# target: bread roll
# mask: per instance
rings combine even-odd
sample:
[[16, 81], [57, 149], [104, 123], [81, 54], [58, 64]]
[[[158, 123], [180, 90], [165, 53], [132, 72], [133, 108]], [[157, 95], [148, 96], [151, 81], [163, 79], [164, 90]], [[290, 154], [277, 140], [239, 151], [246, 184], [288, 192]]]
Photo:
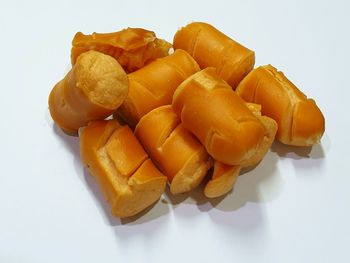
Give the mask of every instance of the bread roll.
[[58, 126], [68, 133], [72, 134], [76, 134], [79, 128], [86, 125], [91, 120], [103, 119], [110, 115], [122, 104], [128, 93], [128, 81], [127, 76], [123, 69], [116, 60], [109, 56], [95, 51], [90, 51], [83, 54], [78, 58], [77, 62], [63, 79], [55, 85], [49, 96], [49, 108], [52, 118]]
[[148, 207], [159, 199], [165, 188], [166, 184], [166, 178], [154, 165], [128, 126], [122, 126], [115, 120], [109, 120], [107, 121], [97, 121], [90, 123], [87, 127], [83, 128], [80, 134], [80, 152], [82, 161], [96, 179], [103, 192], [106, 199], [111, 206], [113, 215], [122, 218], [131, 216], [136, 214]]
[[193, 22], [182, 28], [175, 34], [173, 42], [174, 49], [184, 49], [196, 60], [202, 69], [209, 67], [215, 67], [218, 75], [222, 78], [235, 89], [238, 84], [253, 68], [255, 61], [255, 53], [230, 38], [209, 24], [200, 22]]
[[266, 65], [254, 69], [239, 85], [236, 91], [245, 101], [261, 104], [263, 114], [272, 118], [278, 123], [278, 129], [276, 138], [284, 144], [298, 146], [310, 146], [320, 141], [325, 129], [325, 120], [322, 113], [313, 99], [309, 99], [291, 82], [287, 79], [283, 73], [279, 71], [271, 65]]
[[186, 130], [180, 122], [180, 118], [174, 113], [170, 105], [166, 105], [155, 109], [143, 116], [137, 125], [135, 130], [135, 134], [144, 147], [146, 151], [155, 162], [159, 168], [168, 178], [170, 185], [170, 189], [171, 193], [175, 194], [187, 192], [195, 188], [203, 179], [211, 165], [211, 161], [205, 149], [201, 144], [190, 132]]
[[139, 28], [128, 28], [117, 32], [109, 33], [94, 33], [91, 35], [85, 35], [79, 32], [75, 35], [72, 42], [71, 57], [72, 64], [76, 64], [75, 63], [80, 54], [90, 50], [98, 51], [114, 57], [122, 66], [127, 72], [132, 72], [142, 67], [148, 63], [158, 58], [167, 56], [170, 48], [171, 48], [171, 44], [164, 40], [157, 38], [154, 32]]
[[174, 94], [172, 105], [175, 113], [180, 117], [184, 127], [194, 134], [205, 147], [208, 153], [216, 160], [225, 164], [232, 165], [240, 165], [253, 157], [256, 153], [264, 137], [265, 129], [263, 125], [249, 110], [242, 99], [232, 90], [230, 86], [217, 75], [214, 68], [207, 68], [193, 75], [184, 81], [177, 89]]
[[204, 191], [205, 196], [209, 198], [215, 198], [224, 195], [229, 192], [233, 188], [237, 178], [240, 172], [241, 168], [257, 165], [263, 158], [266, 154], [274, 140], [277, 129], [277, 124], [274, 120], [270, 118], [265, 116], [261, 116], [261, 106], [257, 104], [251, 103], [246, 103], [247, 106], [252, 113], [260, 120], [263, 125], [265, 129], [264, 137], [262, 141], [257, 149], [256, 153], [249, 159], [239, 165], [226, 165], [217, 161], [214, 162], [214, 168], [212, 177], [206, 185]]
[[128, 75], [129, 81], [129, 93], [127, 98], [123, 104], [119, 109], [117, 114], [131, 126], [134, 127], [140, 119], [140, 118], [153, 109], [154, 109], [163, 105], [171, 104], [173, 94], [178, 85], [188, 77], [198, 71], [199, 71], [199, 67], [192, 57], [186, 52], [182, 50], [177, 50], [172, 55], [159, 59], [136, 71]]
[[215, 161], [214, 164], [214, 168], [212, 178], [209, 180], [204, 189], [204, 195], [209, 198], [214, 198], [222, 196], [226, 194], [230, 191], [231, 191], [239, 175], [240, 169], [241, 171], [241, 166], [233, 166], [224, 164], [217, 161]]

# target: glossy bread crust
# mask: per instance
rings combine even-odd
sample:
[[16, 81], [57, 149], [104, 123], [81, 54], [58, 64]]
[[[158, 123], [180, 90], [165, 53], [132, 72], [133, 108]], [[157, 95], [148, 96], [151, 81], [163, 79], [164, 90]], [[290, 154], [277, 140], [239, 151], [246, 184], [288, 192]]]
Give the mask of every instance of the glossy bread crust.
[[201, 22], [193, 22], [178, 30], [173, 39], [173, 45], [175, 49], [184, 49], [196, 60], [202, 69], [209, 67], [215, 67], [218, 75], [222, 78], [234, 88], [235, 88], [242, 79], [253, 69], [255, 61], [255, 53], [227, 36], [209, 24]]
[[125, 101], [118, 110], [117, 114], [131, 126], [134, 127], [141, 118], [150, 111], [163, 105], [171, 104], [173, 94], [178, 85], [191, 75], [199, 71], [199, 66], [189, 54], [182, 50], [176, 50], [173, 54], [155, 61], [147, 65], [141, 69], [130, 74], [128, 74], [129, 82], [129, 93]]
[[124, 101], [128, 93], [128, 81], [126, 73], [116, 60], [111, 57], [95, 51], [89, 51], [80, 56], [77, 62], [63, 79], [55, 85], [50, 94], [49, 99], [49, 109], [52, 117], [56, 124], [68, 133], [77, 133], [78, 129], [86, 125], [91, 120], [103, 119], [112, 114]]
[[140, 212], [156, 202], [164, 191], [166, 184], [166, 177], [156, 168], [131, 130], [128, 126], [122, 126], [115, 120], [109, 120], [107, 121], [96, 121], [91, 123], [80, 131], [80, 149], [81, 159], [83, 163], [89, 170], [91, 174], [97, 181], [106, 199], [110, 204], [114, 215], [121, 218], [132, 216]]
[[178, 87], [174, 94], [172, 105], [175, 113], [180, 117], [184, 127], [194, 134], [205, 147], [208, 153], [216, 160], [229, 165], [240, 165], [254, 156], [264, 136], [265, 130], [263, 125], [251, 112], [247, 107], [242, 99], [232, 90], [230, 86], [217, 75], [214, 68], [207, 68], [191, 76]]
[[278, 129], [276, 138], [284, 144], [296, 146], [311, 146], [319, 142], [325, 130], [325, 118], [313, 99], [308, 98], [290, 81], [286, 77], [283, 73], [279, 71], [271, 65], [266, 65], [254, 69], [238, 86], [236, 92], [246, 101], [260, 104], [262, 107], [262, 113], [276, 121], [278, 125]]
[[140, 28], [127, 28], [120, 31], [111, 33], [94, 33], [90, 35], [85, 35], [80, 32], [76, 33], [72, 41], [71, 58], [72, 64], [74, 65], [78, 57], [83, 53], [90, 50], [98, 51], [115, 58], [127, 72], [132, 72], [144, 66], [155, 59], [162, 57], [167, 56], [170, 48], [171, 48], [171, 44], [164, 40], [157, 38], [154, 32]]
[[205, 149], [201, 144], [190, 132], [186, 130], [180, 122], [180, 118], [174, 113], [170, 105], [166, 105], [153, 110], [141, 118], [135, 129], [135, 134], [147, 152], [161, 170], [168, 178], [170, 185], [170, 191], [174, 194], [187, 192], [195, 188], [203, 179], [211, 165], [211, 161]]

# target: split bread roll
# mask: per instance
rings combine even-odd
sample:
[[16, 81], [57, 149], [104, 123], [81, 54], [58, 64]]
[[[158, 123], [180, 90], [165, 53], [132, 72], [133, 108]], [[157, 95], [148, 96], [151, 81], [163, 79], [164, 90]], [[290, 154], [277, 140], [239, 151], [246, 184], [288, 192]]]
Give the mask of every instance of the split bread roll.
[[134, 71], [142, 67], [151, 61], [161, 57], [167, 56], [172, 45], [165, 40], [157, 38], [154, 32], [140, 28], [128, 28], [117, 32], [107, 33], [94, 33], [90, 35], [84, 35], [83, 33], [79, 32], [75, 35], [72, 41], [71, 58], [72, 64], [75, 64], [79, 55], [87, 51], [92, 50], [98, 51], [113, 57], [121, 64], [123, 68], [129, 72]]
[[103, 192], [105, 197], [111, 206], [113, 215], [122, 218], [132, 216], [138, 213], [156, 202], [164, 191], [166, 184], [166, 178], [154, 165], [128, 126], [122, 126], [115, 120], [94, 121], [80, 131], [80, 152], [82, 161], [96, 179]]
[[217, 75], [214, 68], [207, 68], [186, 79], [177, 89], [174, 94], [172, 104], [174, 111], [180, 118], [184, 127], [194, 134], [205, 147], [208, 153], [216, 160], [225, 164], [232, 165], [240, 165], [250, 161], [256, 154], [264, 138], [265, 132], [265, 127], [250, 111], [243, 100], [232, 90], [230, 86]]
[[66, 132], [70, 134], [76, 134], [79, 128], [87, 125], [88, 122], [92, 120], [103, 119], [112, 114], [123, 102], [127, 96], [128, 92], [128, 81], [127, 76], [123, 69], [115, 59], [107, 55], [94, 51], [89, 51], [80, 55], [76, 63], [64, 78], [64, 79], [57, 83], [51, 92], [49, 98], [49, 109], [52, 117], [56, 124]]
[[310, 146], [319, 142], [325, 130], [325, 118], [313, 99], [308, 98], [291, 82], [287, 79], [283, 73], [279, 71], [271, 65], [265, 65], [257, 68], [247, 75], [237, 88], [236, 92], [246, 101], [261, 104], [263, 114], [272, 118], [278, 123], [278, 129], [276, 138], [284, 144], [296, 146]]
[[200, 70], [198, 65], [192, 57], [186, 52], [182, 50], [177, 50], [172, 55], [159, 59], [128, 75], [129, 81], [129, 92], [128, 96], [122, 105], [118, 110], [117, 114], [123, 120], [127, 122], [130, 126], [134, 127], [141, 118], [143, 116], [150, 111], [163, 105], [171, 104], [173, 94], [178, 85], [191, 75]]
[[135, 129], [135, 134], [147, 152], [161, 170], [168, 178], [171, 193], [176, 194], [190, 191], [199, 185], [202, 180], [211, 166], [211, 160], [205, 149], [202, 145], [190, 132], [186, 130], [180, 122], [180, 118], [173, 112], [171, 105], [165, 105], [151, 111], [141, 118]]
[[255, 61], [255, 53], [230, 38], [209, 24], [201, 22], [193, 22], [182, 28], [175, 34], [173, 41], [173, 45], [175, 49], [184, 49], [196, 60], [202, 69], [209, 67], [215, 67], [218, 75], [234, 88], [235, 88], [242, 79], [253, 69]]

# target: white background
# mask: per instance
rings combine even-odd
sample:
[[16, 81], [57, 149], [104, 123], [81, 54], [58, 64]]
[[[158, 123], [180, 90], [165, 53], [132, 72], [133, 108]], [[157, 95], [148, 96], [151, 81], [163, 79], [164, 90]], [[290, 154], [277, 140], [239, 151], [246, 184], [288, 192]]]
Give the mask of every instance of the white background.
[[[0, 6], [0, 77], [1, 148], [0, 157], [0, 262], [105, 262], [342, 262], [350, 262], [349, 250], [350, 238], [350, 194], [349, 151], [350, 147], [349, 88], [350, 7], [348, 1], [170, 1], [53, 1], [1, 1]], [[192, 21], [206, 21], [256, 52], [256, 65], [271, 63], [282, 71], [309, 96], [316, 100], [326, 119], [326, 130], [321, 145], [314, 146], [310, 152], [302, 149], [297, 150], [275, 143], [271, 151], [257, 168], [240, 177], [233, 192], [224, 198], [210, 202], [203, 198], [200, 189], [189, 195], [174, 197], [166, 195], [149, 211], [138, 217], [122, 221], [111, 217], [109, 211], [94, 181], [83, 168], [79, 159], [77, 138], [66, 136], [54, 125], [48, 112], [47, 97], [54, 84], [64, 76], [70, 65], [70, 42], [77, 30], [86, 33], [116, 31], [126, 27], [143, 27], [155, 31], [158, 36], [171, 41], [176, 29]]]

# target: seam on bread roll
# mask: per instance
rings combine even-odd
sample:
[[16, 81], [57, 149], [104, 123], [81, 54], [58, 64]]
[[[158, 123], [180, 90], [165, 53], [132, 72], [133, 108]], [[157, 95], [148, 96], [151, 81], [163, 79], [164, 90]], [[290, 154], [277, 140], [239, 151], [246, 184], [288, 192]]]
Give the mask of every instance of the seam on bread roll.
[[211, 165], [211, 161], [205, 149], [190, 132], [186, 130], [180, 122], [179, 118], [173, 111], [171, 105], [166, 105], [155, 109], [143, 116], [135, 129], [135, 134], [143, 145], [145, 149], [159, 168], [168, 178], [170, 185], [170, 191], [174, 194], [188, 192], [197, 186], [203, 179]]
[[128, 96], [122, 106], [118, 109], [118, 113], [130, 126], [134, 127], [143, 116], [155, 108], [165, 105], [170, 104], [175, 90], [186, 78], [200, 69], [196, 61], [185, 51], [180, 49], [175, 51], [172, 55], [159, 59], [128, 75], [130, 83]]

